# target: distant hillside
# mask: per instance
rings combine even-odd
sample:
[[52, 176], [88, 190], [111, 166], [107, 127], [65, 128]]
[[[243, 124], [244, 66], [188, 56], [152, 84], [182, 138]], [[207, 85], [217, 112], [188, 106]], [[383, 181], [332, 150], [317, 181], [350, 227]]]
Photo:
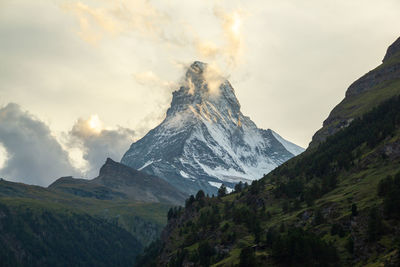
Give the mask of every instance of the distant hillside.
[[69, 210], [60, 205], [45, 203], [36, 200], [6, 199], [0, 198], [0, 266], [7, 266], [105, 266], [132, 266], [136, 256], [142, 249], [142, 245], [128, 232], [114, 223], [100, 218], [94, 217], [76, 210]]
[[108, 158], [106, 162], [100, 170], [99, 176], [91, 180], [79, 179], [68, 177], [64, 177], [57, 180], [49, 186], [49, 189], [61, 191], [83, 197], [88, 197], [100, 199], [110, 199], [131, 200], [136, 202], [151, 203], [169, 203], [175, 205], [182, 205], [187, 196], [172, 186], [162, 179], [131, 168], [122, 164], [116, 162]]

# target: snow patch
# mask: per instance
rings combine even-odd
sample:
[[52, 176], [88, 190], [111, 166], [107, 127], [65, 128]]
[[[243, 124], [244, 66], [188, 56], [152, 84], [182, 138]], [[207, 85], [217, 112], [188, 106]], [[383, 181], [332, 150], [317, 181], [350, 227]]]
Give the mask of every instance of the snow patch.
[[[221, 187], [222, 183], [208, 181], [208, 182], [210, 185], [215, 187], [219, 189]], [[235, 190], [229, 187], [226, 187], [227, 191], [227, 193], [230, 193], [234, 191]]]
[[147, 161], [143, 166], [138, 169], [139, 171], [152, 164], [154, 161], [150, 160], [151, 161]]
[[285, 148], [287, 150], [291, 153], [296, 156], [300, 154], [305, 151], [305, 149], [290, 142], [284, 139], [278, 134], [271, 130], [271, 131], [273, 135]]
[[181, 170], [180, 173], [181, 176], [185, 178], [190, 179], [190, 176], [185, 172]]
[[208, 183], [212, 186], [217, 187], [215, 188], [220, 188], [222, 184], [222, 183], [208, 181]]

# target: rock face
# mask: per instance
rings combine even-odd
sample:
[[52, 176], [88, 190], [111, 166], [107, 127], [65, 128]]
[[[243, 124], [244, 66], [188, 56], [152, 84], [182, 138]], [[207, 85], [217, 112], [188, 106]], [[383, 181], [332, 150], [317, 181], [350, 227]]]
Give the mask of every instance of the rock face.
[[184, 84], [174, 93], [171, 105], [167, 112], [165, 120], [141, 139], [133, 143], [120, 162], [141, 171], [161, 177], [182, 191], [194, 195], [200, 188], [207, 193], [214, 194], [222, 183], [232, 188], [239, 181], [248, 182], [261, 177], [292, 157], [304, 151], [302, 148], [285, 140], [270, 129], [266, 130], [259, 129], [250, 118], [243, 115], [240, 110], [240, 105], [230, 83], [217, 75], [206, 63], [194, 62], [187, 71]]
[[379, 67], [369, 72], [365, 75], [356, 81], [350, 86], [346, 92], [346, 97], [350, 97], [364, 92], [372, 89], [376, 86], [384, 82], [389, 81], [396, 79], [400, 79], [400, 38], [398, 38], [393, 44], [389, 46], [383, 60], [382, 59], [383, 64]]
[[108, 158], [106, 162], [100, 170], [99, 176], [91, 180], [77, 179], [70, 177], [64, 177], [59, 179], [49, 186], [49, 188], [84, 197], [88, 197], [100, 199], [127, 199], [139, 202], [152, 203], [170, 203], [176, 205], [181, 205], [188, 196], [181, 192], [162, 179], [158, 177], [141, 172], [114, 161]]
[[329, 136], [334, 134], [341, 129], [348, 126], [351, 121], [363, 114], [387, 99], [400, 94], [400, 38], [398, 38], [388, 49], [381, 65], [366, 74], [355, 82], [347, 89], [344, 100], [335, 107], [331, 112], [328, 117], [323, 123], [323, 127], [315, 133], [309, 147], [314, 147], [325, 140]]
[[398, 55], [399, 52], [400, 54], [400, 36], [388, 49], [386, 54], [383, 60], [384, 63], [391, 59], [393, 56]]

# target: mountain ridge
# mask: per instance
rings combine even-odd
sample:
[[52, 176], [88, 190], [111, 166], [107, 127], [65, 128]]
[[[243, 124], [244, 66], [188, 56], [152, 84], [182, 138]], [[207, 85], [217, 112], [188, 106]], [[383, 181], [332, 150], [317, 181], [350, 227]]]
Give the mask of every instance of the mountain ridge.
[[70, 177], [63, 177], [58, 179], [47, 188], [60, 191], [84, 197], [91, 197], [101, 199], [127, 199], [138, 202], [157, 203], [169, 203], [175, 205], [181, 205], [184, 201], [187, 195], [181, 192], [162, 179], [158, 177], [136, 170], [107, 158], [106, 162], [100, 169], [98, 177], [89, 180]]

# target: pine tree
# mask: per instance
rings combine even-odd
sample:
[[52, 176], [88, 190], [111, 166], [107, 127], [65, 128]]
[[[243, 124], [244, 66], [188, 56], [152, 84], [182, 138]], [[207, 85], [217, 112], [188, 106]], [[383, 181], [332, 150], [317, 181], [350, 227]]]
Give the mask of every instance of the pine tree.
[[223, 184], [222, 184], [218, 191], [218, 197], [223, 197], [227, 194], [227, 190], [225, 185]]

